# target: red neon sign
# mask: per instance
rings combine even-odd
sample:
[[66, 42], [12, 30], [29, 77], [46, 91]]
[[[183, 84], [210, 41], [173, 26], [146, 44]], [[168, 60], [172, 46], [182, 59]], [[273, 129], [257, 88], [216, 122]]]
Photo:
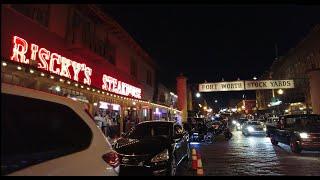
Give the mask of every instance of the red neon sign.
[[[30, 64], [30, 61], [34, 61], [37, 62], [37, 68], [71, 79], [75, 81], [79, 82], [79, 74], [83, 72], [83, 84], [91, 85], [91, 77], [93, 73], [92, 68], [88, 67], [86, 64], [77, 62], [60, 55], [61, 54], [51, 52], [44, 48], [39, 48], [39, 46], [35, 44], [31, 44], [30, 49], [29, 49], [27, 41], [17, 36], [13, 36], [13, 42], [14, 46], [12, 55], [10, 59], [17, 62], [26, 64]], [[126, 96], [131, 96], [136, 98], [141, 99], [141, 89], [118, 80], [110, 76], [103, 74], [102, 81], [102, 89], [108, 91], [118, 94]], [[30, 59], [27, 59], [27, 55], [28, 49], [30, 52]], [[70, 73], [70, 69], [72, 70]]]

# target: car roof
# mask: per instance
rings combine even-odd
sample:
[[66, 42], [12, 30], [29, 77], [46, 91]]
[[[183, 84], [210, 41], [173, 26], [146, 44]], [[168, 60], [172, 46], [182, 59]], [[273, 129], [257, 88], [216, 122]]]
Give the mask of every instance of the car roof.
[[297, 114], [293, 115], [285, 115], [281, 117], [285, 117], [288, 118], [301, 117], [305, 117], [309, 116], [310, 118], [310, 116], [315, 117], [320, 117], [320, 115], [316, 114]]
[[139, 123], [139, 124], [152, 123], [167, 123], [176, 124], [176, 122], [175, 121], [171, 121], [159, 120], [151, 120], [149, 121], [144, 121]]

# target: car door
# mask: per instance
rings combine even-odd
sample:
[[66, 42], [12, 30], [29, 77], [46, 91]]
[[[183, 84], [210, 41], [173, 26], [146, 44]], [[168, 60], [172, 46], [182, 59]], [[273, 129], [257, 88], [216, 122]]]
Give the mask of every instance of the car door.
[[[185, 139], [184, 137], [183, 130], [181, 126], [177, 124], [175, 124], [174, 127], [175, 146], [175, 153], [177, 162], [178, 162], [183, 158], [184, 146], [183, 139]], [[177, 138], [178, 137], [180, 138]]]
[[284, 138], [283, 139], [284, 134], [284, 130], [285, 118], [283, 117], [282, 116], [276, 126], [276, 128], [273, 133], [272, 136], [274, 136], [275, 140], [281, 142], [283, 142]]

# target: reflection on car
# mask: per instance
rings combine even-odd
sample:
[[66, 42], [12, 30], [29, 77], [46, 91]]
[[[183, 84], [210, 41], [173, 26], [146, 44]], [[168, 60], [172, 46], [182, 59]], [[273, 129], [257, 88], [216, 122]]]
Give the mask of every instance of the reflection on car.
[[303, 150], [313, 150], [320, 151], [320, 115], [302, 114], [304, 115], [289, 115], [280, 117], [280, 119], [274, 131], [270, 135], [271, 141], [273, 145], [277, 145], [279, 141], [280, 142], [285, 144], [290, 145], [292, 152], [299, 153]]
[[188, 133], [177, 123], [169, 121], [148, 121], [140, 123], [128, 133], [116, 141], [113, 145], [119, 156], [120, 160], [120, 175], [175, 175], [177, 167], [183, 159], [190, 157], [189, 140]]

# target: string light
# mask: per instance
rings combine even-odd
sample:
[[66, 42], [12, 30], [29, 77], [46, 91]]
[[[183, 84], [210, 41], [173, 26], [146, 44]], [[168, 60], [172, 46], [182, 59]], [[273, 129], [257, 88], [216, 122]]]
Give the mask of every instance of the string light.
[[46, 75], [43, 73], [41, 73], [41, 76], [44, 77]]
[[88, 88], [87, 86], [87, 90], [90, 90], [89, 86]]
[[54, 79], [54, 76], [51, 75], [50, 78], [53, 79]]
[[2, 66], [5, 66], [3, 67], [7, 66], [7, 63], [6, 62], [2, 62]]
[[62, 79], [58, 80], [61, 82], [64, 82], [64, 80]]
[[17, 67], [18, 70], [22, 70], [22, 67], [20, 66]]
[[81, 84], [81, 88], [84, 88], [83, 84], [82, 86]]
[[69, 81], [67, 81], [67, 84], [71, 84], [71, 82]]
[[75, 86], [78, 87], [78, 84], [76, 82]]
[[103, 94], [105, 94], [104, 90], [102, 93]]
[[32, 75], [34, 72], [34, 70], [30, 69], [29, 71]]

